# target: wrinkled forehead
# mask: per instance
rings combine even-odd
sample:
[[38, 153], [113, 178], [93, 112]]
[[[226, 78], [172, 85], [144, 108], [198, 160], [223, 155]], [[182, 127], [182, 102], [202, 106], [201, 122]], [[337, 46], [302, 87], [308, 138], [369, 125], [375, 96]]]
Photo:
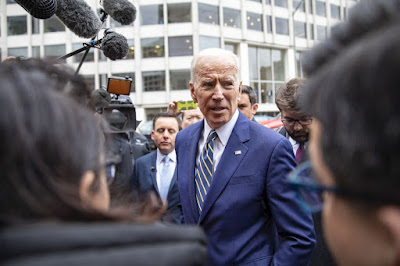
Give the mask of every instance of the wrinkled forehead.
[[226, 77], [232, 77], [237, 80], [238, 69], [235, 61], [232, 57], [228, 56], [201, 56], [197, 61], [194, 69], [196, 78], [201, 77], [205, 77], [209, 76], [210, 77], [214, 75], [222, 75]]

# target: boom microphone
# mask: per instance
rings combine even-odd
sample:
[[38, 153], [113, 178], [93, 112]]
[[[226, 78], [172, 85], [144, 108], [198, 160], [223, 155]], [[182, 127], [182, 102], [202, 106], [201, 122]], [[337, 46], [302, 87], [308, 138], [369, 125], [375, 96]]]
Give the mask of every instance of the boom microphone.
[[80, 37], [90, 38], [96, 35], [101, 29], [102, 23], [98, 17], [87, 3], [83, 0], [57, 0], [57, 8], [56, 15], [62, 22], [66, 26], [75, 34]]
[[40, 19], [45, 19], [49, 18], [55, 14], [57, 7], [57, 3], [53, 0], [14, 0], [30, 14], [34, 17]]
[[123, 35], [107, 30], [103, 39], [102, 40], [102, 44], [101, 48], [103, 51], [104, 55], [108, 58], [112, 60], [120, 59], [124, 58], [127, 54], [129, 49], [129, 44], [128, 46], [127, 40]]
[[127, 0], [102, 0], [102, 5], [104, 9], [104, 11], [108, 14], [116, 21], [123, 25], [129, 25], [133, 23], [136, 18], [136, 9], [134, 5]]

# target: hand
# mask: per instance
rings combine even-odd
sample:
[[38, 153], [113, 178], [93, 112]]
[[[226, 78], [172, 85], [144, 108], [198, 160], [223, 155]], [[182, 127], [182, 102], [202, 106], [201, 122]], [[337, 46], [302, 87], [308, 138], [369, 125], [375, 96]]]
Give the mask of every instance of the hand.
[[169, 113], [171, 113], [175, 115], [178, 115], [184, 112], [182, 111], [177, 109], [177, 103], [181, 101], [182, 100], [177, 100], [179, 101], [173, 101], [169, 103], [167, 111]]

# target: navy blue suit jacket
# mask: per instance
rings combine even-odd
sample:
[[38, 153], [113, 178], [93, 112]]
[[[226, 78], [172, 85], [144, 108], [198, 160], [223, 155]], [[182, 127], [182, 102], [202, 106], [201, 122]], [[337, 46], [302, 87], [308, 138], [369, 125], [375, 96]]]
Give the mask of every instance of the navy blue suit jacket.
[[[286, 175], [296, 165], [290, 142], [279, 134], [247, 119], [244, 115], [240, 113], [213, 177], [211, 185], [203, 206], [203, 210], [200, 216], [197, 208], [195, 194], [195, 169], [197, 148], [204, 126], [204, 120], [186, 128], [178, 133], [176, 140], [178, 183], [183, 213], [184, 222], [188, 224], [197, 224], [203, 227], [208, 237], [209, 251], [209, 265], [307, 265], [315, 245], [315, 235], [311, 216], [303, 211], [298, 205], [295, 199], [295, 192], [286, 181]], [[279, 245], [279, 236], [282, 241]]]
[[[157, 155], [157, 151], [148, 154], [137, 159], [135, 163], [134, 171], [132, 179], [132, 183], [133, 189], [143, 194], [153, 191], [159, 196], [157, 181], [157, 176], [156, 172], [157, 170], [156, 163]], [[175, 168], [174, 176], [171, 181], [167, 198], [168, 204], [167, 215], [163, 216], [163, 220], [175, 223], [180, 223], [180, 202], [177, 181], [177, 172]]]

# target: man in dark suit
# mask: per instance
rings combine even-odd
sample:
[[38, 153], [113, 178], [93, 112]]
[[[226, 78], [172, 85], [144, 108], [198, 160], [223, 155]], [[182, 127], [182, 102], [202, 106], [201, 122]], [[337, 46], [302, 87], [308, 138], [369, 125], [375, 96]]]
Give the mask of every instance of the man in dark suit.
[[[296, 196], [286, 180], [286, 175], [296, 165], [289, 141], [277, 133], [247, 119], [237, 108], [241, 93], [241, 83], [238, 79], [238, 59], [233, 53], [220, 49], [206, 49], [197, 54], [192, 61], [190, 89], [193, 100], [198, 103], [205, 119], [188, 127], [177, 135], [176, 144], [179, 191], [183, 210], [183, 221], [187, 224], [197, 224], [203, 227], [208, 237], [209, 265], [307, 265], [313, 251], [315, 238], [311, 216], [302, 211], [295, 200]], [[279, 245], [279, 235], [283, 241]]]
[[156, 151], [141, 157], [136, 160], [134, 171], [132, 179], [133, 189], [142, 194], [148, 193], [151, 191], [155, 192], [163, 202], [168, 204], [167, 214], [163, 218], [164, 221], [180, 223], [180, 211], [179, 207], [180, 203], [177, 183], [176, 164], [175, 141], [176, 134], [179, 132], [179, 120], [175, 115], [168, 113], [158, 113], [153, 120], [153, 129], [151, 137], [157, 147]]

